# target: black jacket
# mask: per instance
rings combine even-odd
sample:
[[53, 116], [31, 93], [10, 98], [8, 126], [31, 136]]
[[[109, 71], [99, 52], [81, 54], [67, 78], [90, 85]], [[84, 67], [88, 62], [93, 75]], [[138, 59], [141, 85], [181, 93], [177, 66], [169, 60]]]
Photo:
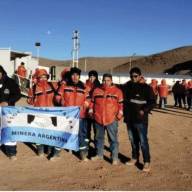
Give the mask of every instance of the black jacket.
[[21, 96], [19, 87], [14, 80], [10, 78], [9, 78], [6, 74], [2, 76], [4, 77], [0, 80], [0, 102], [7, 102], [9, 106], [14, 106], [16, 102], [20, 99]]
[[173, 85], [172, 90], [173, 94], [178, 95], [184, 95], [186, 93], [185, 86], [181, 84], [178, 82], [177, 82]]
[[[128, 82], [122, 86], [122, 90], [124, 94], [124, 121], [127, 123], [137, 123], [148, 122], [148, 113], [152, 110], [156, 103], [154, 94], [151, 87], [149, 85], [141, 83], [135, 83], [131, 81]], [[139, 112], [141, 110], [145, 111], [144, 112], [144, 116], [141, 116]]]

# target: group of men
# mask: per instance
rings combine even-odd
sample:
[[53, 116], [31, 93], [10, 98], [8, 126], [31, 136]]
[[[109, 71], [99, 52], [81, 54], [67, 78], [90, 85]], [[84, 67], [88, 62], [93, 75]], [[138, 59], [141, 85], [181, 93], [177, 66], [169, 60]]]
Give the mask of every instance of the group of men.
[[179, 80], [175, 82], [175, 83], [172, 87], [172, 88], [167, 84], [165, 79], [162, 79], [160, 85], [158, 85], [158, 81], [156, 79], [152, 79], [151, 82], [150, 86], [151, 86], [155, 95], [157, 102], [158, 96], [159, 98], [159, 108], [165, 108], [167, 104], [167, 98], [170, 93], [173, 93], [175, 103], [174, 104], [175, 107], [183, 108], [183, 107], [190, 111], [192, 111], [192, 80], [189, 80], [187, 83], [185, 79], [184, 79], [180, 82]]
[[[63, 71], [61, 81], [57, 83], [48, 82], [49, 75], [45, 69], [37, 69], [33, 77], [33, 86], [29, 91], [27, 102], [31, 105], [36, 107], [69, 106], [76, 106], [80, 107], [79, 145], [79, 156], [82, 161], [88, 161], [88, 153], [91, 136], [91, 127], [93, 127], [94, 133], [94, 144], [96, 151], [96, 155], [90, 158], [93, 161], [102, 160], [104, 156], [104, 144], [105, 132], [107, 132], [110, 146], [111, 158], [112, 165], [117, 165], [119, 161], [118, 155], [119, 151], [118, 130], [118, 121], [124, 117], [124, 122], [126, 123], [132, 150], [132, 157], [130, 161], [126, 162], [127, 165], [136, 165], [139, 161], [140, 148], [141, 149], [144, 163], [143, 170], [147, 172], [150, 171], [150, 153], [147, 135], [148, 129], [148, 115], [156, 104], [156, 96], [152, 86], [142, 82], [142, 74], [140, 69], [135, 67], [130, 70], [130, 76], [131, 80], [122, 85], [117, 85], [113, 84], [113, 79], [111, 74], [107, 73], [103, 75], [102, 83], [99, 82], [97, 72], [94, 70], [90, 71], [88, 80], [84, 83], [80, 81], [81, 70], [75, 67], [68, 70]], [[14, 105], [20, 98], [20, 91], [18, 86], [7, 75], [4, 69], [0, 65], [0, 105], [3, 106]], [[5, 143], [6, 153], [11, 159], [16, 159], [16, 143], [13, 142], [9, 143]], [[59, 157], [61, 149], [56, 147], [52, 148], [52, 154], [49, 160], [54, 160]], [[37, 143], [37, 154], [41, 157], [45, 155], [45, 146]]]

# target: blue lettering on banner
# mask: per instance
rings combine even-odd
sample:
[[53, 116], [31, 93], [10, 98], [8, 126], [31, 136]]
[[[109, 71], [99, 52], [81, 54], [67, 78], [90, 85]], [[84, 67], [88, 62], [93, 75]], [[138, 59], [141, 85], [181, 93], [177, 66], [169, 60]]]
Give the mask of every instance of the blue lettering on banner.
[[[64, 148], [76, 151], [80, 150], [79, 149], [79, 141], [78, 137], [79, 125], [79, 117], [80, 111], [79, 107], [54, 107], [50, 108], [50, 107], [46, 108], [26, 107], [12, 107], [2, 107], [2, 116], [1, 123], [2, 121], [1, 134], [1, 143], [11, 142], [12, 141], [29, 142]], [[57, 119], [61, 119], [63, 118], [62, 123]], [[66, 115], [70, 120], [65, 117]], [[34, 120], [36, 117], [36, 123]], [[47, 119], [50, 121], [48, 123]], [[37, 117], [38, 112], [38, 119]]]

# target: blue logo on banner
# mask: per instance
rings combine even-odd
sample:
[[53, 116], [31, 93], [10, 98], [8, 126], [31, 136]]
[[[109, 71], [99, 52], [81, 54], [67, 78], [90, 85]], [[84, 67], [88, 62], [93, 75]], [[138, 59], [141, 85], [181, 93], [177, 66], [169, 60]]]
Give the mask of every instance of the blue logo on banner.
[[9, 106], [7, 107], [2, 107], [1, 124], [1, 143], [20, 141], [23, 142], [29, 142], [33, 143], [42, 144], [64, 148], [76, 151], [80, 150], [79, 149], [79, 141], [78, 137], [79, 127], [79, 123], [80, 107], [13, 107]]

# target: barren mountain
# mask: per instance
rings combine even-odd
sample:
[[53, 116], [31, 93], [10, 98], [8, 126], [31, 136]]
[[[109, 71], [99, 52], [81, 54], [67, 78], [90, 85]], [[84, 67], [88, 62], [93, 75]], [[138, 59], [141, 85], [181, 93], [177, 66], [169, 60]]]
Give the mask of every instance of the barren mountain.
[[[100, 72], [108, 72], [114, 70], [112, 69], [127, 62], [130, 60], [130, 57], [86, 57], [84, 58], [80, 58], [79, 61], [79, 68], [84, 71], [86, 70], [87, 71], [94, 69]], [[68, 66], [72, 66], [72, 61], [70, 60], [62, 61], [52, 60], [44, 58], [40, 58], [40, 65], [43, 66], [48, 66], [46, 67], [55, 66], [59, 67], [64, 66], [62, 67]], [[136, 59], [137, 57], [133, 58]]]
[[[164, 72], [172, 74], [176, 73], [183, 74], [187, 74], [192, 73], [192, 46], [186, 46], [182, 47], [155, 54], [147, 56], [122, 57], [87, 57], [79, 59], [79, 67], [84, 71], [88, 71], [94, 69], [100, 72], [129, 72], [130, 67], [137, 66], [141, 68], [145, 73], [164, 73]], [[45, 58], [40, 58], [40, 65], [45, 66], [57, 66], [60, 68], [68, 66], [72, 66], [72, 61], [70, 60], [60, 61], [47, 59]]]
[[[156, 73], [161, 73], [166, 72], [172, 74], [177, 73], [181, 73], [185, 70], [185, 73], [192, 73], [192, 46], [185, 46], [187, 47], [182, 47], [160, 53], [155, 54], [148, 56], [143, 57], [139, 59], [132, 61], [131, 66], [139, 66], [144, 72], [149, 73], [149, 72]], [[130, 61], [126, 63], [118, 66], [114, 68], [115, 73], [116, 72], [124, 72], [129, 71]]]

